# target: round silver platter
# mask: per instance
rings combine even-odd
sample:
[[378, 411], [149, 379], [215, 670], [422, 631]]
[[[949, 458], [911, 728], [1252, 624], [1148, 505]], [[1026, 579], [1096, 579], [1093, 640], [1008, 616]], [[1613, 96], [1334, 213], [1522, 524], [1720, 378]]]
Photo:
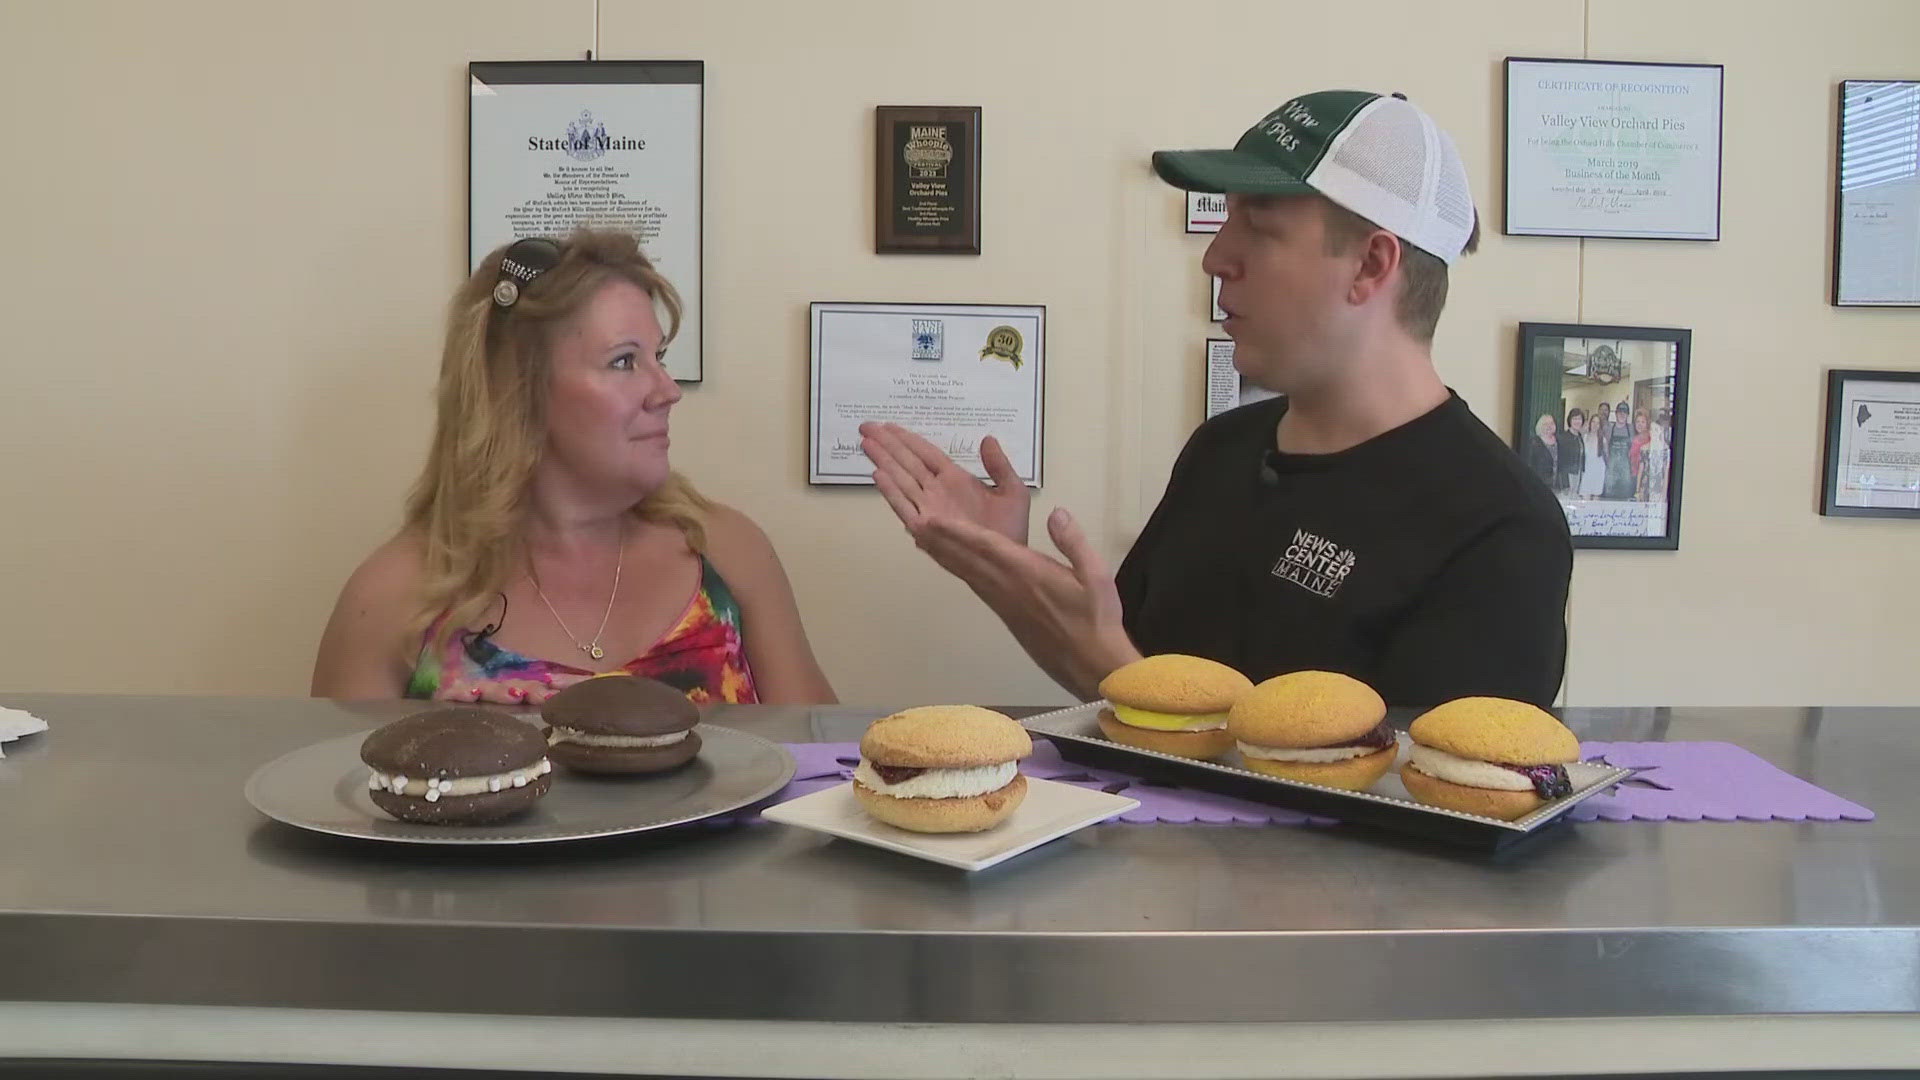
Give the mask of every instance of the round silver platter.
[[357, 754], [368, 732], [338, 737], [288, 753], [257, 770], [245, 784], [246, 799], [263, 814], [291, 826], [332, 835], [402, 843], [468, 845], [527, 844], [587, 839], [653, 830], [701, 820], [746, 807], [781, 789], [796, 769], [791, 755], [778, 744], [731, 728], [699, 724], [702, 747], [694, 762], [665, 774], [593, 777], [554, 766], [551, 790], [524, 814], [485, 826], [427, 825], [398, 821], [386, 815], [369, 799], [369, 770]]

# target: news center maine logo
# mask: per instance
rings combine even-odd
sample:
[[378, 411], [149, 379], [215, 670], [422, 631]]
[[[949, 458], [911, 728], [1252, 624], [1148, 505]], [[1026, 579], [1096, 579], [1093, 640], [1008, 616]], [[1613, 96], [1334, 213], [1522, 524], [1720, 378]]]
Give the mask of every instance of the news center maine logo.
[[1312, 593], [1327, 598], [1333, 597], [1353, 570], [1357, 561], [1352, 551], [1306, 530], [1296, 530], [1293, 540], [1271, 571], [1272, 575], [1301, 587]]
[[912, 324], [912, 359], [918, 361], [939, 361], [943, 359], [944, 325], [940, 319], [913, 319]]
[[578, 119], [569, 123], [563, 138], [549, 139], [532, 136], [528, 138], [528, 149], [535, 151], [561, 151], [577, 161], [590, 162], [597, 160], [611, 150], [643, 150], [647, 147], [644, 139], [610, 136], [603, 121], [596, 120], [591, 111], [583, 109]]

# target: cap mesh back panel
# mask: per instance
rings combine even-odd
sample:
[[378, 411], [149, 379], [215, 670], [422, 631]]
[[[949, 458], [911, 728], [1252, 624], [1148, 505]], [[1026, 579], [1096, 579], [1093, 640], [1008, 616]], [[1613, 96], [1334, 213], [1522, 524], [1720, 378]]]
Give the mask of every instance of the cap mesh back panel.
[[1416, 207], [1422, 202], [1421, 191], [1425, 170], [1425, 136], [1418, 117], [1400, 109], [1375, 107], [1360, 119], [1335, 152], [1333, 163], [1369, 180], [1385, 191]]

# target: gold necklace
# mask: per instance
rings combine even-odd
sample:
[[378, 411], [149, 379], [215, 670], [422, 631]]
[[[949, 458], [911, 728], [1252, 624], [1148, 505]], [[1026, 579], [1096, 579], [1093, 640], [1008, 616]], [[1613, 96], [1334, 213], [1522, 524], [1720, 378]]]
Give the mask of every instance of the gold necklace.
[[604, 651], [599, 643], [608, 622], [617, 594], [624, 554], [625, 529], [623, 524], [617, 555], [613, 586], [601, 624], [590, 642], [583, 644], [572, 633], [542, 590], [529, 553], [528, 577], [535, 587], [538, 594], [565, 634], [575, 647], [597, 661], [604, 658]]

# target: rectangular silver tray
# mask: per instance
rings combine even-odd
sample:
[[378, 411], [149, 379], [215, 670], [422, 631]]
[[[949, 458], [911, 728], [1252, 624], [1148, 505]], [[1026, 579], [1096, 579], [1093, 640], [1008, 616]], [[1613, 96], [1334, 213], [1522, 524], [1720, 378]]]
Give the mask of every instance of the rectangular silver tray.
[[[1529, 837], [1579, 803], [1634, 775], [1632, 769], [1578, 762], [1566, 766], [1574, 791], [1512, 822], [1430, 806], [1411, 799], [1393, 770], [1367, 791], [1354, 792], [1257, 773], [1242, 768], [1237, 750], [1218, 761], [1198, 761], [1117, 744], [1102, 735], [1096, 717], [1108, 703], [1097, 701], [1027, 718], [1021, 722], [1032, 732], [1050, 739], [1066, 761], [1278, 806], [1358, 824], [1483, 848], [1502, 848]], [[1402, 734], [1397, 765], [1404, 762], [1409, 743]]]

